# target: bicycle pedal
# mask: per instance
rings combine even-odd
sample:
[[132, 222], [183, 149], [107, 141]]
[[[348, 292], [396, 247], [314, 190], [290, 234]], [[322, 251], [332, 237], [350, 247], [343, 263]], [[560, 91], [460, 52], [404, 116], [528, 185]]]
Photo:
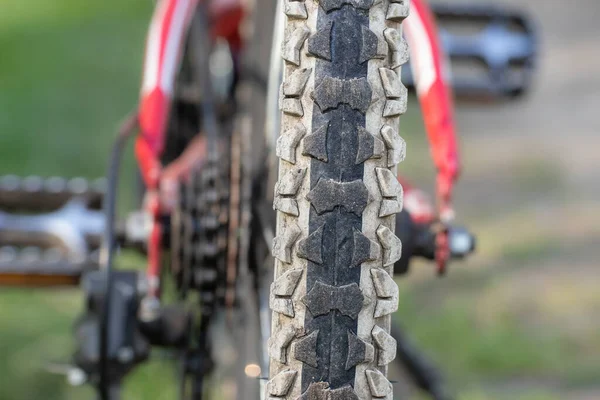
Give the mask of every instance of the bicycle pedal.
[[0, 176], [0, 208], [12, 210], [45, 211], [62, 207], [71, 199], [75, 197], [85, 199], [90, 208], [100, 209], [106, 189], [106, 178], [91, 180], [79, 177], [71, 178], [55, 177], [43, 178], [39, 176], [31, 176], [22, 178], [14, 175]]
[[[439, 28], [442, 45], [450, 60], [452, 75], [452, 86], [457, 96], [463, 97], [504, 98], [518, 97], [528, 91], [537, 62], [537, 47], [536, 30], [533, 22], [529, 16], [519, 11], [493, 5], [444, 4], [439, 3], [432, 6]], [[410, 68], [403, 68], [402, 73], [402, 82], [408, 86], [414, 86], [414, 80]]]
[[[57, 204], [66, 200], [61, 206], [50, 211], [41, 213], [21, 212], [36, 201], [44, 202], [43, 195], [37, 196], [33, 190], [28, 196], [23, 196], [23, 189], [28, 188], [32, 190], [41, 186], [37, 184], [33, 185], [34, 180], [24, 181], [17, 189], [14, 180], [4, 179], [4, 191], [0, 190], [0, 197], [4, 196], [4, 200], [8, 199], [14, 202], [12, 209], [20, 213], [11, 213], [0, 210], [0, 246], [10, 246], [4, 249], [2, 257], [11, 263], [17, 263], [20, 267], [28, 263], [37, 265], [50, 263], [67, 264], [75, 264], [90, 263], [94, 258], [93, 253], [99, 248], [105, 227], [105, 217], [103, 212], [90, 206], [88, 199], [63, 194], [63, 199], [55, 198], [49, 200]], [[73, 190], [79, 193], [87, 193], [82, 181], [75, 181], [76, 185], [71, 185]], [[20, 195], [23, 206], [15, 206]], [[18, 249], [18, 257], [13, 260], [11, 255]], [[6, 206], [7, 202], [0, 202], [0, 207]], [[49, 202], [45, 202], [41, 207], [47, 207]], [[6, 181], [12, 184], [7, 189]]]
[[48, 264], [52, 264], [64, 261], [66, 257], [60, 248], [52, 248], [44, 249], [32, 246], [28, 246], [20, 249], [14, 246], [4, 246], [0, 248], [0, 264], [17, 263], [32, 263], [36, 262]]
[[82, 275], [85, 271], [96, 267], [97, 262], [92, 259], [69, 259], [61, 248], [42, 248], [31, 246], [20, 248], [13, 246], [2, 246], [0, 250], [0, 286], [37, 287], [60, 286], [73, 286], [78, 284]]

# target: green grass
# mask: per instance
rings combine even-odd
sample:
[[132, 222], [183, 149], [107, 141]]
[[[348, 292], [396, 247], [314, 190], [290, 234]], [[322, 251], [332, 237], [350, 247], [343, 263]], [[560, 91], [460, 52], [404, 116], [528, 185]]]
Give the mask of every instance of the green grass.
[[[544, 390], [535, 390], [527, 391], [523, 393], [519, 393], [517, 398], [514, 394], [493, 394], [487, 393], [479, 389], [469, 389], [460, 395], [459, 400], [516, 400], [514, 399], [523, 400], [561, 400], [561, 398]], [[413, 400], [430, 400], [427, 396], [421, 395], [423, 396], [418, 396]]]
[[435, 171], [432, 159], [430, 154], [428, 141], [424, 131], [423, 123], [420, 112], [418, 98], [412, 94], [409, 98], [409, 108], [407, 113], [402, 117], [399, 130], [401, 135], [407, 144], [407, 155], [405, 160], [399, 166], [399, 171], [403, 176], [408, 177], [411, 181], [418, 182], [422, 185], [429, 191], [433, 190], [433, 180]]
[[542, 158], [537, 155], [533, 155], [528, 158], [519, 159], [509, 166], [510, 173], [513, 178], [512, 182], [516, 189], [522, 191], [540, 196], [554, 193], [565, 188], [566, 177], [564, 171], [559, 164], [550, 159]]
[[57, 292], [53, 291], [43, 291], [39, 292], [4, 290], [0, 297], [0, 398], [11, 399], [75, 399], [89, 391], [85, 390], [67, 390], [64, 378], [45, 372], [45, 365], [51, 362], [66, 361], [71, 351], [70, 331], [73, 318], [78, 307], [80, 296], [72, 291]]
[[561, 398], [554, 394], [548, 392], [544, 390], [536, 390], [528, 391], [524, 393], [519, 393], [517, 398], [514, 394], [510, 395], [494, 395], [487, 393], [485, 393], [480, 390], [467, 391], [462, 397], [461, 395], [461, 400], [512, 400], [518, 398], [520, 400], [560, 400]]
[[400, 302], [401, 306], [397, 316], [415, 337], [420, 346], [432, 354], [454, 377], [460, 381], [505, 377], [545, 375], [554, 373], [560, 369], [561, 364], [569, 354], [568, 349], [564, 349], [560, 340], [554, 337], [544, 338], [533, 336], [509, 315], [498, 316], [491, 321], [484, 322], [477, 319], [473, 304], [469, 302], [470, 295], [455, 299], [451, 298], [440, 303], [436, 310], [428, 309], [426, 313], [420, 312], [421, 308], [413, 299], [417, 297], [410, 291], [406, 291]]
[[0, 52], [2, 56], [0, 66], [0, 152], [2, 159], [2, 171], [23, 174], [99, 176], [104, 173], [107, 152], [119, 120], [135, 105], [139, 86], [144, 37], [151, 3], [143, 0], [122, 2], [110, 1], [91, 4], [85, 2], [38, 0], [24, 2], [3, 0], [2, 13], [4, 21], [0, 23]]
[[[146, 0], [87, 2], [75, 0], [0, 0], [0, 174], [82, 176], [92, 178], [104, 175], [109, 147], [120, 119], [135, 106], [139, 86], [144, 37], [153, 3]], [[71, 291], [3, 290], [0, 294], [0, 399], [90, 399], [94, 396], [88, 388], [68, 389], [63, 377], [47, 373], [44, 368], [46, 363], [52, 361], [68, 361], [72, 351], [71, 326], [80, 308], [81, 293]], [[126, 165], [131, 171], [133, 157], [128, 157]], [[124, 186], [131, 184], [131, 179], [125, 179]], [[139, 379], [131, 384], [140, 387]]]

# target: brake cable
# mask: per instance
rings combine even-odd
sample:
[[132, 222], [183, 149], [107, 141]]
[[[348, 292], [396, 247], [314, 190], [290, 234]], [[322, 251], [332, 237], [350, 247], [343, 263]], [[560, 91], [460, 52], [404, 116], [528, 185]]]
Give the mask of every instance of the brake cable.
[[130, 114], [122, 124], [112, 147], [107, 174], [107, 188], [104, 200], [104, 207], [106, 222], [100, 253], [100, 267], [104, 274], [104, 296], [100, 324], [100, 370], [98, 388], [101, 400], [110, 400], [113, 392], [110, 382], [109, 372], [109, 316], [111, 300], [112, 282], [112, 271], [116, 239], [115, 234], [115, 219], [119, 174], [123, 148], [127, 141], [133, 134], [138, 126], [138, 115], [137, 111]]

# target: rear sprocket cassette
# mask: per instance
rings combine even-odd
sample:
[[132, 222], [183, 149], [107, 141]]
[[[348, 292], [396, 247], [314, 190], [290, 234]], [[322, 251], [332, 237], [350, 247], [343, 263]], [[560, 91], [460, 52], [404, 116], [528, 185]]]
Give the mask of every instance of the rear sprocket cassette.
[[179, 204], [173, 214], [171, 226], [171, 268], [176, 280], [179, 292], [184, 298], [190, 289], [198, 291], [202, 305], [201, 315], [212, 314], [216, 305], [222, 304], [225, 295], [228, 241], [230, 177], [231, 171], [229, 138], [222, 138], [216, 143], [215, 151], [209, 152], [202, 166], [193, 170], [188, 180], [181, 184]]

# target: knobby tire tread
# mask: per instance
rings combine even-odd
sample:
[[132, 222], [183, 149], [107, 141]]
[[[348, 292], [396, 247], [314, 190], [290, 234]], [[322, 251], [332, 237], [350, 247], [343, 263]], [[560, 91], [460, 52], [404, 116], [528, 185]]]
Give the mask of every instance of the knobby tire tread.
[[315, 400], [392, 399], [392, 385], [387, 379], [387, 365], [396, 356], [396, 343], [390, 335], [391, 314], [398, 308], [398, 289], [393, 279], [393, 264], [400, 258], [401, 243], [394, 233], [395, 216], [402, 208], [402, 189], [396, 178], [396, 165], [404, 158], [405, 145], [398, 133], [399, 117], [406, 111], [407, 91], [400, 81], [400, 68], [408, 59], [407, 47], [401, 33], [401, 23], [408, 14], [408, 0], [283, 0], [287, 19], [282, 54], [285, 65], [280, 97], [282, 124], [276, 150], [279, 160], [279, 179], [275, 187], [274, 207], [277, 211], [277, 228], [273, 246], [275, 262], [275, 280], [271, 287], [272, 330], [269, 343], [270, 379], [266, 386], [266, 399]]

